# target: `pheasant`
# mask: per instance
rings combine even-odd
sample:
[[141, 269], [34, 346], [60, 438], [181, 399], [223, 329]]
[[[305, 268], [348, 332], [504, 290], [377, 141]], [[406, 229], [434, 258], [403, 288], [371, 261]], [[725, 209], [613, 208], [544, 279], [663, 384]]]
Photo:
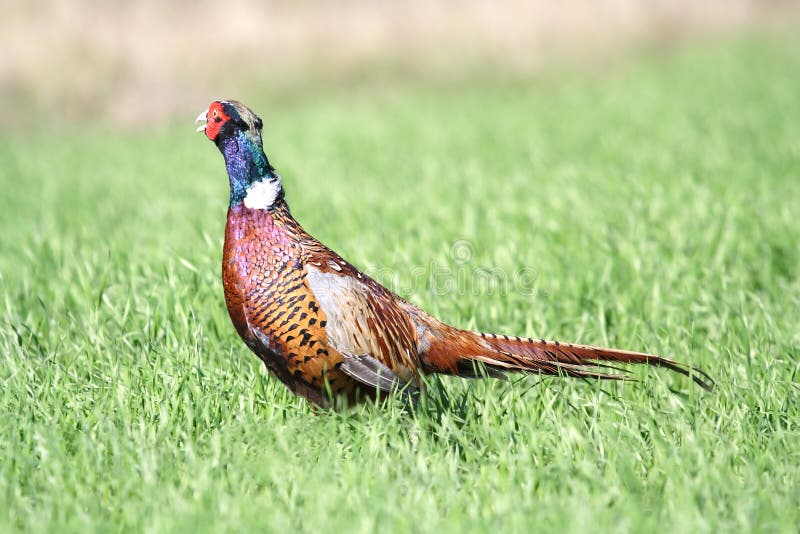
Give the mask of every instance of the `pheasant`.
[[616, 349], [468, 331], [447, 325], [379, 284], [306, 232], [293, 217], [286, 202], [282, 181], [264, 153], [261, 134], [262, 120], [243, 104], [235, 101], [215, 101], [197, 118], [204, 123], [197, 129], [214, 142], [224, 157], [230, 185], [230, 197], [225, 234], [222, 270], [225, 301], [232, 323], [245, 344], [265, 363], [266, 367], [292, 391], [319, 406], [329, 406], [336, 398], [351, 403], [394, 391], [417, 392], [421, 375], [436, 373], [471, 378], [487, 376], [501, 378], [507, 373], [517, 371], [584, 378], [627, 379], [629, 375], [602, 371], [611, 362], [661, 366], [691, 377], [699, 386], [710, 391], [714, 381], [699, 369], [656, 355]]

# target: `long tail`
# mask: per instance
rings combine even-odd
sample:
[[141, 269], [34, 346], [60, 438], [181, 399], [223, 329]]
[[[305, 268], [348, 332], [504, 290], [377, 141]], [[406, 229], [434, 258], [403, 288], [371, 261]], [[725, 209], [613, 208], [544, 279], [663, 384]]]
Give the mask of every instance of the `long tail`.
[[[715, 381], [702, 370], [664, 357], [631, 351], [517, 337], [466, 331], [453, 329], [431, 346], [429, 351], [430, 361], [438, 371], [468, 377], [475, 375], [474, 362], [482, 362], [489, 376], [498, 376], [510, 371], [536, 372], [549, 375], [564, 375], [573, 377], [621, 380], [627, 380], [631, 377], [623, 370], [606, 363], [610, 362], [622, 364], [643, 364], [666, 368], [692, 378], [694, 382], [707, 391], [713, 391]], [[617, 372], [607, 372], [602, 369], [611, 369]]]

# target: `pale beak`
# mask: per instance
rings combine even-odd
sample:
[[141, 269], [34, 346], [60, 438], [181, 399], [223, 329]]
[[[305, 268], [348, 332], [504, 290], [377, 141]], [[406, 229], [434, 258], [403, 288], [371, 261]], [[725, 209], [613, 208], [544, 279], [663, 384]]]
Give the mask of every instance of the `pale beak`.
[[203, 124], [196, 129], [196, 132], [204, 132], [206, 129], [207, 123], [206, 125], [207, 119], [207, 111], [208, 110], [204, 111], [199, 115], [195, 121], [195, 123], [201, 122], [202, 120]]

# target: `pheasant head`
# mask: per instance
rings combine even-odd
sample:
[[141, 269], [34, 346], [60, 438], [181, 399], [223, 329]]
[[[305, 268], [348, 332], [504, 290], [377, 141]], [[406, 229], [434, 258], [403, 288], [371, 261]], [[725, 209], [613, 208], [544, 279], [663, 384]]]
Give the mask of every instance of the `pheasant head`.
[[256, 209], [270, 209], [283, 199], [283, 190], [279, 176], [269, 162], [264, 152], [261, 131], [263, 122], [257, 115], [244, 105], [236, 101], [219, 100], [211, 103], [208, 109], [199, 115], [196, 122], [205, 121], [196, 131], [204, 132], [207, 138], [215, 143], [224, 156], [230, 184], [230, 206], [242, 204], [246, 207]]
[[213, 101], [208, 109], [199, 115], [195, 122], [204, 122], [196, 131], [203, 132], [208, 138], [218, 144], [226, 138], [234, 137], [243, 132], [256, 144], [261, 145], [261, 131], [263, 124], [261, 119], [253, 112], [239, 101]]

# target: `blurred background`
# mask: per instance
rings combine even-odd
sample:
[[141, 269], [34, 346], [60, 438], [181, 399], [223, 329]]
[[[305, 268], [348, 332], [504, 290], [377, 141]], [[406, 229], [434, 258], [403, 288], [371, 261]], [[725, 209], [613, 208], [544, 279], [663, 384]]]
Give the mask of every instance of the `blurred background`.
[[800, 2], [789, 0], [574, 0], [563, 3], [549, 0], [490, 2], [476, 0], [383, 2], [367, 0], [347, 0], [342, 2], [233, 0], [228, 2], [143, 0], [139, 2], [79, 0], [32, 0], [5, 5], [0, 23], [0, 98], [15, 103], [3, 112], [18, 117], [34, 111], [67, 120], [79, 118], [101, 119], [128, 124], [179, 115], [191, 116], [211, 98], [246, 98], [266, 93], [291, 94], [337, 83], [347, 87], [425, 80], [467, 82], [476, 75], [523, 77], [539, 72], [543, 67], [571, 63], [603, 68], [625, 51], [672, 46], [689, 38], [702, 39], [731, 32], [790, 25], [800, 15]]
[[[11, 0], [0, 9], [0, 93], [4, 126], [0, 138], [0, 531], [204, 531], [376, 531], [376, 525], [408, 532], [527, 531], [533, 523], [554, 531], [795, 532], [800, 521], [800, 387], [800, 1], [756, 0], [305, 1]], [[430, 389], [433, 401], [407, 418], [404, 411], [366, 411], [353, 418], [315, 414], [274, 379], [239, 340], [223, 302], [219, 268], [230, 189], [219, 151], [195, 130], [194, 118], [217, 98], [241, 99], [263, 118], [266, 153], [282, 176], [293, 215], [312, 235], [435, 316], [462, 328], [641, 350], [674, 356], [714, 375], [720, 390], [707, 397], [680, 376], [640, 371], [641, 384], [598, 385], [527, 378], [505, 382], [444, 380]], [[524, 285], [492, 291], [486, 273], [525, 274]]]

